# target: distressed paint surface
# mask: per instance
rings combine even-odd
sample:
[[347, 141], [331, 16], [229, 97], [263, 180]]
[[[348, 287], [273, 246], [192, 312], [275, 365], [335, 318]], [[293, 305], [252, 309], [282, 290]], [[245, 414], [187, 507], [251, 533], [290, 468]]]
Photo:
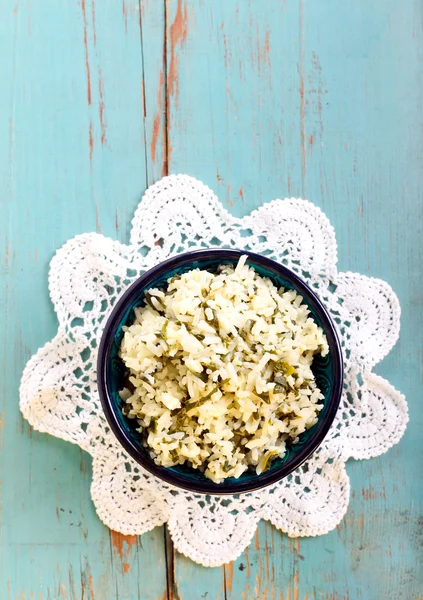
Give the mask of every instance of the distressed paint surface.
[[[123, 0], [114, 2], [17, 0], [2, 3], [0, 25], [3, 92], [0, 96], [0, 440], [1, 521], [0, 598], [11, 599], [223, 599], [319, 600], [423, 598], [422, 431], [421, 391], [423, 376], [422, 227], [423, 135], [423, 7], [420, 0], [345, 0], [341, 4], [325, 0], [214, 0]], [[386, 279], [398, 293], [403, 312], [401, 338], [393, 352], [375, 370], [408, 395], [411, 422], [401, 444], [379, 459], [347, 464], [353, 490], [348, 514], [338, 528], [323, 538], [290, 540], [267, 523], [261, 523], [253, 542], [237, 561], [222, 568], [204, 569], [176, 553], [163, 527], [137, 539], [108, 531], [97, 518], [90, 499], [91, 459], [74, 446], [30, 430], [18, 411], [18, 385], [23, 366], [32, 353], [54, 335], [56, 322], [47, 291], [47, 264], [58, 247], [75, 234], [95, 230], [126, 242], [133, 212], [146, 186], [169, 172], [187, 172], [202, 179], [216, 191], [228, 209], [240, 217], [273, 197], [302, 195], [323, 208], [337, 230], [340, 270], [351, 270]]]

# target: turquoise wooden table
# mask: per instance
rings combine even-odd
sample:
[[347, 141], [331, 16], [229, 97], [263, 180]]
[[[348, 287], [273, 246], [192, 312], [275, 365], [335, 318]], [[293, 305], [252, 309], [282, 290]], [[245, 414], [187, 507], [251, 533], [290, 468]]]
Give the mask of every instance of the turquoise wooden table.
[[[1, 514], [0, 599], [192, 600], [307, 599], [417, 600], [423, 598], [422, 466], [423, 462], [421, 391], [423, 356], [422, 232], [423, 152], [423, 5], [421, 0], [209, 0], [13, 0], [2, 3], [0, 25], [1, 70], [0, 121], [1, 212], [0, 217], [0, 446]], [[208, 184], [235, 215], [241, 216], [274, 197], [305, 196], [324, 209], [336, 229], [339, 248], [339, 268], [386, 279], [398, 294], [403, 312], [400, 342], [375, 370], [408, 396], [411, 420], [403, 441], [384, 456], [365, 462], [348, 462], [352, 491], [349, 512], [336, 530], [321, 538], [291, 540], [263, 522], [252, 544], [236, 562], [221, 568], [205, 569], [176, 554], [165, 528], [158, 528], [138, 539], [109, 531], [98, 519], [90, 499], [91, 465], [88, 456], [74, 446], [31, 430], [18, 411], [18, 388], [22, 367], [33, 352], [53, 336], [57, 325], [47, 291], [48, 264], [56, 249], [75, 234], [96, 230], [126, 243], [134, 209], [147, 186], [169, 172], [187, 172]]]

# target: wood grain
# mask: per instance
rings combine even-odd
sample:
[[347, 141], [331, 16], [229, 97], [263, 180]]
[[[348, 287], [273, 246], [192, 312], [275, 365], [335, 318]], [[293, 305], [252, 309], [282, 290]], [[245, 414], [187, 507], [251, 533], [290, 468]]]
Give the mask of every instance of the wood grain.
[[[3, 92], [0, 96], [0, 207], [0, 460], [1, 524], [0, 599], [177, 599], [390, 600], [423, 598], [422, 415], [419, 404], [423, 379], [422, 225], [423, 89], [423, 8], [420, 0], [345, 0], [338, 4], [327, 0], [243, 0], [120, 0], [115, 2], [15, 0], [0, 7]], [[108, 531], [97, 518], [90, 499], [91, 463], [78, 448], [30, 430], [18, 411], [18, 385], [23, 366], [32, 353], [54, 335], [56, 321], [47, 292], [47, 265], [57, 248], [76, 233], [96, 230], [126, 243], [134, 210], [145, 188], [167, 172], [188, 172], [213, 187], [227, 208], [240, 217], [273, 197], [304, 196], [321, 206], [334, 224], [338, 241], [339, 268], [387, 279], [398, 294], [403, 309], [401, 339], [392, 353], [375, 370], [408, 395], [411, 421], [403, 441], [383, 457], [365, 462], [350, 462], [347, 467], [353, 490], [348, 514], [338, 528], [323, 538], [290, 540], [267, 523], [261, 523], [253, 542], [234, 564], [214, 569], [203, 568], [176, 553], [163, 527], [137, 539]]]

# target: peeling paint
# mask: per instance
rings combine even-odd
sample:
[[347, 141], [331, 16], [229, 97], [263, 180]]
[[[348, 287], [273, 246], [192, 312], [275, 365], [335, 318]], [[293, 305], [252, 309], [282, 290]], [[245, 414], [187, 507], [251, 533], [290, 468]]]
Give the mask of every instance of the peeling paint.
[[93, 134], [93, 126], [91, 121], [90, 120], [89, 131], [89, 154], [90, 164], [92, 168], [92, 162], [94, 145]]
[[[379, 497], [384, 499], [386, 498], [386, 494], [384, 488], [381, 492], [377, 492], [371, 484], [368, 488], [362, 488], [361, 492], [362, 496], [365, 500], [369, 500], [379, 498]], [[362, 207], [363, 206], [359, 207], [358, 214], [360, 215], [362, 211]]]
[[126, 6], [125, 0], [122, 0], [122, 13], [124, 21], [125, 34], [129, 33], [128, 32], [128, 10]]
[[73, 569], [71, 565], [69, 568], [69, 575], [68, 573], [69, 581], [69, 587], [71, 594], [71, 598], [72, 600], [76, 600], [76, 595], [74, 582]]
[[128, 562], [131, 552], [133, 546], [137, 544], [137, 536], [133, 535], [125, 535], [115, 531], [111, 530], [110, 533], [111, 539], [111, 543], [115, 553], [120, 559], [122, 566], [123, 572], [128, 573], [130, 569], [130, 563]]
[[174, 21], [170, 28], [170, 42], [171, 46], [170, 51], [171, 57], [168, 75], [167, 88], [169, 96], [174, 96], [176, 104], [178, 104], [179, 89], [178, 70], [178, 59], [176, 51], [178, 46], [182, 48], [186, 42], [188, 31], [188, 19], [187, 6], [185, 5], [182, 11], [182, 0], [178, 0], [176, 13]]
[[[223, 33], [224, 54], [224, 64], [226, 69], [228, 69], [229, 63], [229, 54], [227, 40], [225, 33]], [[224, 25], [222, 22], [221, 29], [222, 30], [224, 29]]]
[[96, 21], [95, 4], [95, 0], [91, 0], [92, 17], [92, 21], [93, 35], [94, 46], [96, 46], [97, 42], [96, 31]]
[[228, 592], [232, 592], [233, 581], [234, 567], [234, 563], [232, 562], [225, 566], [225, 591]]
[[305, 63], [304, 23], [304, 0], [300, 0], [300, 38], [301, 42], [300, 49], [300, 64], [299, 68], [300, 82], [300, 120], [301, 142], [302, 168], [302, 180], [303, 194], [306, 193], [305, 187], [306, 171], [307, 166], [306, 159], [306, 151], [305, 144], [306, 140], [305, 123], [305, 84], [304, 79]]
[[[164, 79], [163, 70], [160, 70], [159, 81], [157, 97], [157, 103], [158, 109], [157, 113], [154, 118], [152, 135], [151, 148], [151, 155], [153, 163], [156, 161], [156, 157], [157, 145], [159, 137], [160, 129], [161, 117], [163, 102], [163, 93]], [[164, 145], [166, 144], [166, 140], [164, 139]], [[166, 135], [166, 132], [163, 133]]]
[[265, 564], [266, 584], [268, 583], [270, 579], [269, 560], [269, 547], [267, 541], [267, 527], [266, 530], [266, 539], [264, 551]]
[[169, 166], [168, 168], [171, 152], [171, 147], [169, 143], [167, 145], [167, 156], [164, 158], [161, 172], [161, 176], [164, 177], [169, 174]]
[[88, 579], [89, 589], [91, 595], [91, 599], [94, 600], [95, 600], [94, 587], [93, 581], [93, 577], [91, 573]]
[[270, 53], [270, 32], [271, 31], [267, 30], [265, 35], [265, 39], [262, 51], [262, 61], [267, 63], [269, 67], [271, 66]]
[[239, 191], [239, 195], [243, 204], [244, 204], [244, 196], [243, 187], [240, 187]]
[[179, 61], [177, 53], [177, 48], [182, 49], [187, 39], [188, 31], [188, 14], [186, 4], [182, 10], [182, 0], [178, 0], [176, 13], [174, 21], [170, 27], [170, 62], [167, 74], [166, 120], [167, 125], [166, 140], [166, 155], [162, 170], [162, 175], [167, 174], [171, 158], [172, 148], [169, 142], [169, 132], [171, 127], [170, 110], [170, 106], [173, 99], [176, 109], [179, 105], [179, 76], [178, 69]]
[[91, 105], [91, 77], [89, 59], [88, 45], [87, 34], [87, 21], [85, 0], [81, 0], [81, 5], [83, 17], [84, 27], [84, 41], [85, 57], [87, 77], [87, 95], [88, 105]]
[[160, 126], [160, 115], [159, 113], [154, 117], [153, 128], [151, 146], [151, 153], [152, 161], [155, 162], [156, 158], [156, 152]]
[[98, 68], [98, 74], [99, 80], [98, 78], [99, 94], [99, 113], [101, 132], [101, 142], [103, 146], [106, 142], [106, 125], [104, 117], [104, 110], [105, 106], [104, 101], [104, 89], [102, 76], [102, 72], [100, 66]]

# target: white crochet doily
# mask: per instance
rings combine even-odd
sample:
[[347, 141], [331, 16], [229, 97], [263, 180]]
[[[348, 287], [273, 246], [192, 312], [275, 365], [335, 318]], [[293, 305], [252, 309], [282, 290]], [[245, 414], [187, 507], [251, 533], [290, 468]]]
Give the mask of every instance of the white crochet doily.
[[[129, 246], [95, 233], [79, 235], [65, 244], [52, 259], [49, 278], [50, 292], [59, 323], [58, 335], [30, 359], [23, 374], [20, 391], [20, 408], [33, 427], [78, 445], [91, 454], [93, 461], [92, 497], [99, 516], [108, 527], [124, 534], [141, 534], [167, 521], [176, 548], [193, 560], [208, 566], [221, 565], [237, 558], [252, 539], [259, 519], [266, 519], [290, 536], [316, 536], [332, 530], [343, 518], [349, 501], [349, 480], [344, 465], [348, 458], [367, 459], [384, 453], [401, 438], [408, 420], [405, 398], [385, 380], [370, 371], [390, 351], [399, 334], [400, 305], [391, 288], [383, 281], [356, 274], [337, 272], [337, 249], [334, 231], [325, 215], [311, 203], [297, 199], [273, 200], [241, 220], [226, 211], [211, 190], [196, 179], [180, 175], [166, 177], [148, 189], [136, 211]], [[110, 430], [101, 409], [96, 382], [97, 348], [104, 324], [118, 297], [141, 273], [172, 255], [194, 248], [211, 246], [245, 248], [274, 258], [296, 272], [313, 288], [329, 310], [337, 326], [342, 345], [345, 364], [344, 391], [337, 416], [324, 443], [303, 466], [279, 483], [259, 491], [238, 496], [203, 496], [175, 488], [159, 480], [141, 468], [121, 447]]]

